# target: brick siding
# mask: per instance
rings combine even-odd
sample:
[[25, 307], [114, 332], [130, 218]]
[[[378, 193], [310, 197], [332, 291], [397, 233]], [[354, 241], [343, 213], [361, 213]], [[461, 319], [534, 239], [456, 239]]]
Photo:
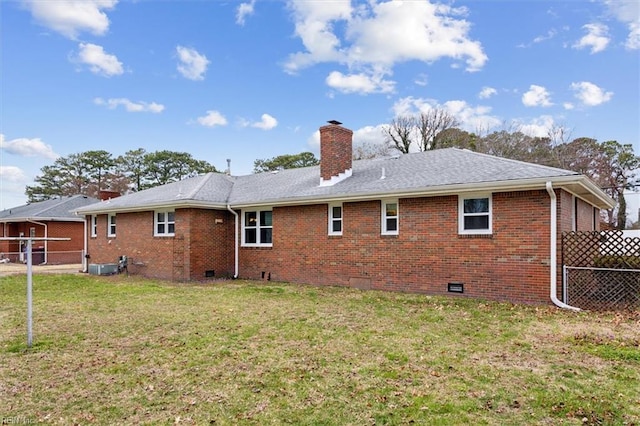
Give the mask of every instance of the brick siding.
[[549, 285], [549, 197], [545, 190], [513, 193], [493, 193], [493, 235], [474, 236], [458, 235], [458, 196], [399, 199], [400, 231], [398, 236], [380, 235], [381, 201], [345, 203], [343, 207], [343, 236], [327, 236], [327, 205], [320, 205], [274, 208], [273, 213], [273, 248], [241, 248], [240, 276], [262, 280], [263, 274], [271, 279], [322, 285], [351, 285], [366, 288], [434, 294], [447, 294], [448, 282], [464, 282], [464, 295], [481, 298], [539, 303], [547, 301]]
[[[129, 273], [140, 274], [151, 278], [166, 279], [177, 281], [195, 281], [232, 275], [234, 262], [233, 255], [233, 216], [227, 211], [192, 209], [178, 209], [175, 213], [175, 237], [154, 237], [154, 212], [120, 213], [116, 215], [116, 237], [107, 237], [107, 215], [98, 215], [98, 223], [97, 237], [89, 239], [88, 250], [91, 257], [89, 263], [116, 263], [119, 257], [125, 255], [129, 257]], [[214, 276], [207, 277], [207, 271]]]
[[[331, 285], [439, 295], [454, 295], [447, 291], [447, 283], [464, 283], [463, 297], [530, 303], [549, 303], [550, 199], [545, 190], [492, 194], [492, 235], [458, 235], [458, 196], [450, 196], [399, 199], [399, 236], [381, 235], [381, 201], [344, 202], [343, 207], [343, 236], [328, 236], [328, 204], [278, 207], [273, 208], [273, 247], [239, 247], [239, 278], [284, 281], [317, 285]], [[150, 277], [180, 281], [197, 281], [205, 279], [206, 271], [215, 271], [215, 277], [233, 275], [234, 260], [234, 216], [225, 210], [178, 209], [176, 213], [176, 237], [153, 237], [153, 212], [117, 214], [117, 237], [106, 238], [106, 215], [98, 216], [98, 237], [90, 239], [91, 263], [114, 263], [119, 255], [128, 255], [133, 261], [129, 271]], [[558, 231], [570, 230], [573, 222], [574, 199], [568, 192], [556, 190], [558, 197]], [[577, 215], [580, 230], [591, 230], [593, 223], [593, 207], [579, 200]]]

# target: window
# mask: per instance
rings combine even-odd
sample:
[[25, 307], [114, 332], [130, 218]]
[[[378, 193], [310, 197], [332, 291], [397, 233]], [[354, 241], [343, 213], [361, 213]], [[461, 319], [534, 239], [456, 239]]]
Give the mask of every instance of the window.
[[459, 197], [459, 234], [492, 234], [492, 222], [491, 218], [492, 202], [492, 196], [482, 195]]
[[268, 210], [262, 211], [246, 211], [242, 217], [243, 237], [242, 245], [247, 246], [272, 246], [272, 211]]
[[97, 215], [92, 215], [91, 218], [91, 237], [97, 237]]
[[115, 237], [116, 235], [116, 215], [114, 214], [109, 214], [108, 216], [108, 220], [107, 233], [109, 237]]
[[169, 211], [155, 211], [154, 232], [154, 236], [174, 236], [175, 230], [175, 212], [171, 210]]
[[329, 209], [328, 232], [329, 235], [342, 235], [343, 223], [342, 204], [329, 204], [328, 209]]
[[382, 200], [382, 214], [381, 233], [387, 235], [398, 235], [399, 231], [399, 224], [398, 201], [396, 200]]

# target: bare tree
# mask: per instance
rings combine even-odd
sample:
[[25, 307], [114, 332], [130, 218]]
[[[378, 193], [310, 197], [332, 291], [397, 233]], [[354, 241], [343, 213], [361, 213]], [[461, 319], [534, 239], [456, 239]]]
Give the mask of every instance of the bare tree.
[[552, 156], [551, 161], [553, 166], [565, 169], [570, 168], [568, 163], [570, 163], [574, 157], [569, 148], [568, 150], [568, 145], [571, 138], [572, 130], [564, 125], [554, 123], [549, 129], [546, 136], [548, 137]]
[[425, 112], [421, 112], [416, 119], [416, 122], [420, 136], [420, 145], [419, 147], [421, 151], [433, 150], [438, 148], [436, 136], [442, 131], [459, 126], [458, 120], [446, 110], [441, 108], [433, 108]]
[[412, 116], [398, 116], [392, 120], [392, 121], [389, 125], [384, 127], [383, 131], [386, 143], [393, 148], [398, 150], [404, 154], [409, 153], [410, 147], [413, 141], [412, 138], [412, 133], [414, 133], [416, 125], [416, 119]]
[[362, 142], [357, 144], [353, 148], [353, 160], [357, 160], [378, 158], [385, 157], [389, 156], [390, 146], [386, 143], [382, 144], [373, 142]]

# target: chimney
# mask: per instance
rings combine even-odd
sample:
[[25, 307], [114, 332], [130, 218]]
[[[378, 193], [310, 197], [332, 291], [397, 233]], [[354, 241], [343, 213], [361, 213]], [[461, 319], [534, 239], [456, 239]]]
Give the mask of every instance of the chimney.
[[327, 125], [320, 127], [320, 186], [330, 186], [351, 176], [352, 172], [352, 138], [353, 132], [341, 126], [342, 123], [333, 120]]
[[120, 193], [116, 191], [105, 190], [101, 190], [100, 189], [98, 198], [102, 201], [106, 201], [110, 199], [119, 197], [121, 195]]

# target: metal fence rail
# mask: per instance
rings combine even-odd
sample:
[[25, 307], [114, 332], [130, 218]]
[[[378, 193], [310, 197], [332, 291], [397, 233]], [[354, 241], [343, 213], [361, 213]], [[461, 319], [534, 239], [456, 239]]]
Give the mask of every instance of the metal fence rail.
[[[39, 265], [45, 263], [49, 265], [54, 265], [77, 264], [82, 263], [84, 254], [83, 250], [65, 251], [47, 251], [46, 253], [42, 250], [34, 249], [32, 253], [32, 261], [34, 265]], [[26, 263], [25, 253], [17, 252], [2, 252], [0, 255], [0, 263]]]

